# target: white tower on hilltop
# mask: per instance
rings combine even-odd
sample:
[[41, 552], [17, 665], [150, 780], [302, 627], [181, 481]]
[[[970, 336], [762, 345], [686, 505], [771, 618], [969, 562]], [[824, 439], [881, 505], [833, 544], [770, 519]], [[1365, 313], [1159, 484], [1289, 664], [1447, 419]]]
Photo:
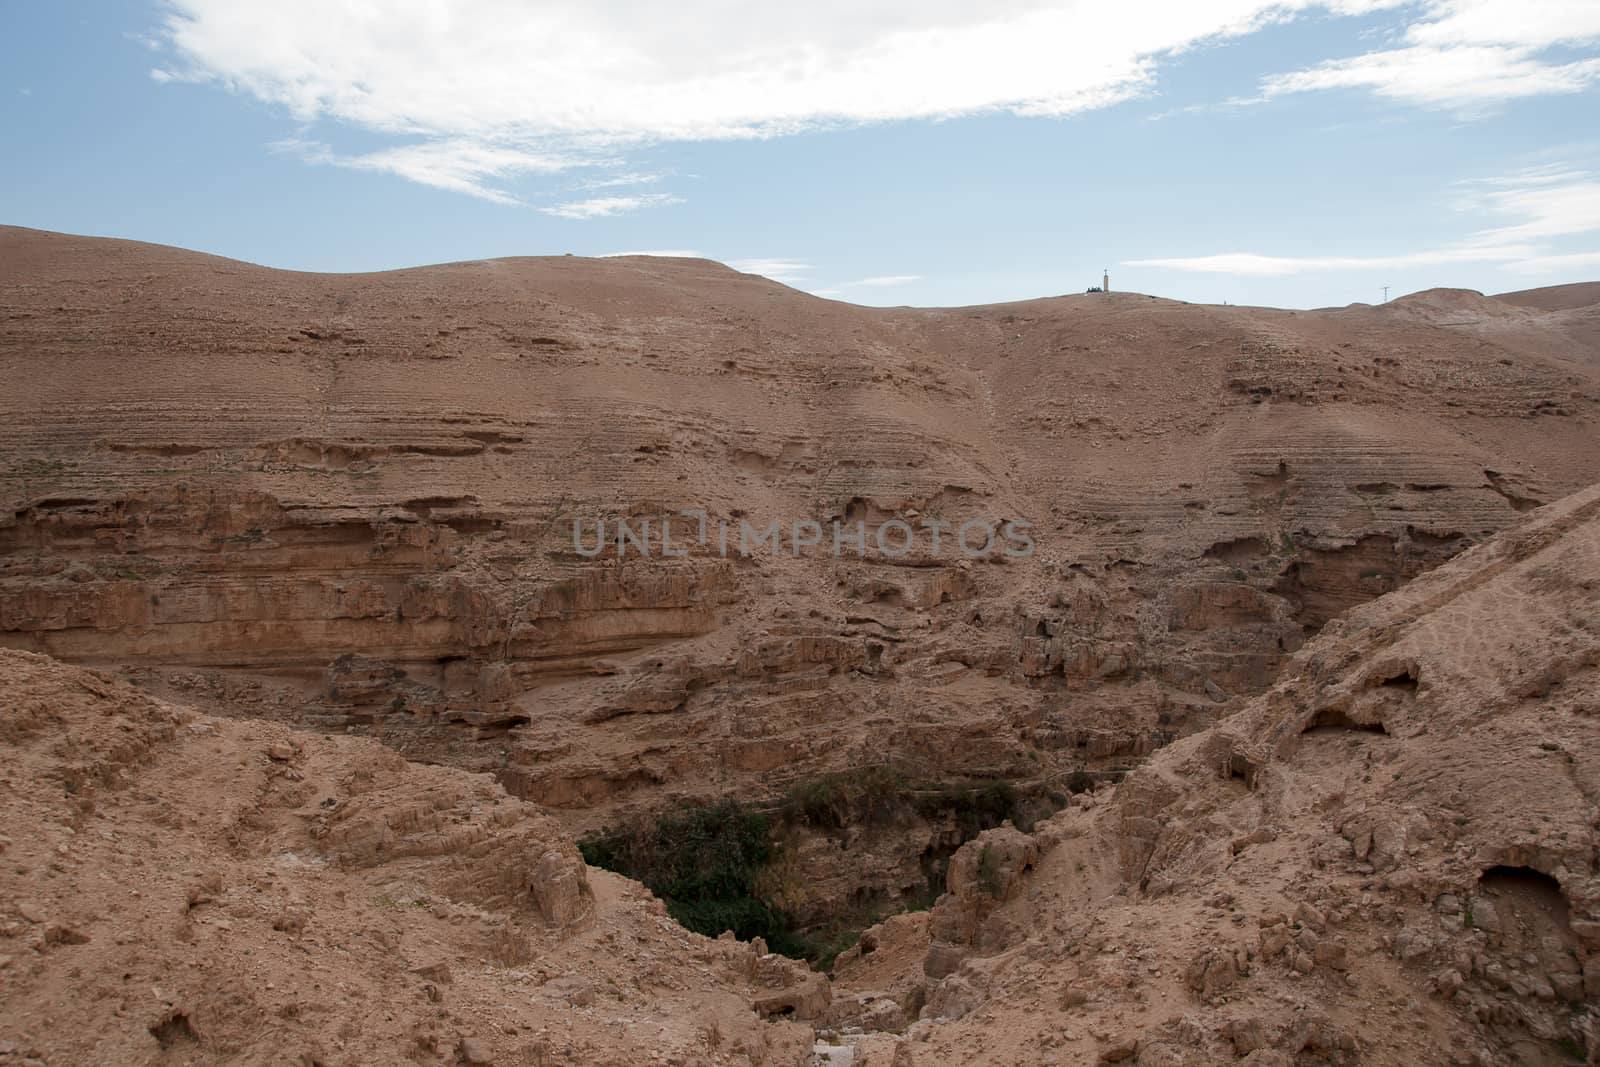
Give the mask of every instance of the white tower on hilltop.
[[1108, 293], [1110, 292], [1108, 268], [1103, 271], [1103, 276], [1102, 291]]

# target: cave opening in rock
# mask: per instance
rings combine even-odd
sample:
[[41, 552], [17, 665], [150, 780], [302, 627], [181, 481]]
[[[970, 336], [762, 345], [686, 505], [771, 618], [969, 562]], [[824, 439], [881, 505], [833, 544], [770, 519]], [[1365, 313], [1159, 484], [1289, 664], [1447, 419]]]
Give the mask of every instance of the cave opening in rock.
[[1259, 770], [1259, 765], [1248, 757], [1240, 753], [1235, 752], [1230, 757], [1226, 765], [1226, 778], [1231, 782], [1237, 781], [1241, 783], [1247, 791], [1254, 791], [1256, 776]]
[[1415, 693], [1418, 687], [1419, 681], [1416, 672], [1409, 668], [1401, 672], [1382, 680], [1379, 684], [1380, 688], [1396, 689], [1411, 693]]
[[1364, 732], [1387, 736], [1388, 732], [1383, 722], [1378, 719], [1368, 722], [1359, 722], [1353, 719], [1345, 712], [1335, 709], [1325, 709], [1315, 715], [1302, 732], [1306, 734], [1342, 732]]
[[1575, 1004], [1583, 1001], [1585, 984], [1568, 900], [1557, 878], [1527, 866], [1497, 865], [1484, 870], [1465, 918], [1488, 938], [1485, 948], [1512, 971], [1524, 971], [1546, 991], [1539, 996]]
[[1478, 886], [1480, 894], [1509, 901], [1518, 911], [1529, 911], [1570, 932], [1570, 912], [1568, 902], [1558, 879], [1536, 869], [1525, 866], [1496, 865], [1487, 868], [1480, 877]]
[[166, 1050], [182, 1045], [194, 1045], [199, 1043], [198, 1037], [187, 1015], [180, 1011], [174, 1011], [148, 1028], [151, 1035], [155, 1037], [161, 1049]]

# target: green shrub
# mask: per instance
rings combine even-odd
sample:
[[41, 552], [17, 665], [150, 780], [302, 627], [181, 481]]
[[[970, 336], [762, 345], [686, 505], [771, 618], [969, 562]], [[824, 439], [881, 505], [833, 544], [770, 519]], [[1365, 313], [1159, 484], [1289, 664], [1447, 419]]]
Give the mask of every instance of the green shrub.
[[880, 823], [889, 819], [903, 806], [903, 797], [908, 787], [902, 775], [891, 767], [870, 767], [860, 771], [826, 775], [799, 783], [790, 788], [783, 807], [784, 815], [804, 825], [822, 829], [840, 829], [863, 822]]
[[579, 847], [586, 863], [639, 880], [664, 901], [671, 916], [686, 928], [714, 937], [729, 929], [740, 939], [765, 938], [771, 949], [789, 954], [796, 948], [788, 918], [759, 895], [755, 882], [771, 855], [768, 818], [728, 799], [715, 804], [692, 806], [663, 814], [653, 822], [645, 821], [580, 840]]
[[[773, 952], [808, 960], [824, 970], [863, 930], [889, 911], [929, 908], [942, 889], [943, 868], [930, 866], [926, 890], [898, 906], [892, 901], [863, 902], [819, 929], [798, 931], [789, 915], [762, 892], [761, 876], [783, 846], [782, 828], [802, 826], [826, 832], [886, 822], [912, 813], [931, 820], [954, 817], [963, 842], [1008, 820], [1025, 831], [1031, 827], [1027, 804], [1011, 784], [1000, 779], [968, 785], [917, 786], [892, 767], [877, 767], [813, 778], [792, 786], [770, 817], [752, 807], [731, 800], [691, 805], [588, 836], [577, 842], [586, 863], [639, 880], [665, 903], [669, 914], [685, 928], [713, 937], [730, 930], [743, 941], [761, 936]], [[997, 897], [999, 886], [998, 857], [980, 859], [980, 884]]]
[[965, 840], [985, 830], [998, 826], [1008, 819], [1020, 829], [1029, 830], [1032, 823], [1014, 787], [1008, 781], [992, 780], [973, 786], [947, 786], [921, 792], [916, 797], [916, 809], [927, 818], [934, 818], [949, 814], [955, 818]]

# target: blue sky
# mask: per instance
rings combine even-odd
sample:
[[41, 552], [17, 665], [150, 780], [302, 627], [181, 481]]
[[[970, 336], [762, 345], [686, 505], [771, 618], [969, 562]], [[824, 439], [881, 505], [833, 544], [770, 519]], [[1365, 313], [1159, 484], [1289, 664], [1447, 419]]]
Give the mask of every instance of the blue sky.
[[97, 0], [0, 0], [1, 223], [174, 244], [279, 267], [321, 271], [367, 270], [506, 255], [693, 251], [825, 296], [869, 304], [962, 305], [1080, 291], [1109, 266], [1114, 287], [1198, 301], [1319, 307], [1446, 285], [1494, 291], [1600, 278], [1600, 4], [1592, 0], [1146, 0], [1142, 2], [821, 0], [787, 8], [695, 0], [666, 5], [570, 0]]

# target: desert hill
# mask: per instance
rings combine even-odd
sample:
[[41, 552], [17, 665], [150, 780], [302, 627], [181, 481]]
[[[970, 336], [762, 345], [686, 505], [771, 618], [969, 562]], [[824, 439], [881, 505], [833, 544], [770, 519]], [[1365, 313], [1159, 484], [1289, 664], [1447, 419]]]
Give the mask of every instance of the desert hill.
[[[857, 804], [793, 829], [786, 869], [768, 871], [767, 894], [809, 929], [910, 904], [939, 887], [952, 852], [1001, 813], [1039, 815], [1243, 706], [1327, 620], [1407, 583], [1545, 503], [1594, 482], [1600, 469], [1600, 336], [1579, 309], [1547, 311], [1469, 294], [1432, 292], [1381, 307], [1311, 312], [1201, 306], [1125, 293], [1068, 296], [988, 307], [877, 310], [827, 301], [703, 260], [553, 257], [482, 261], [364, 275], [287, 273], [169, 248], [5, 228], [0, 237], [0, 644], [118, 672], [151, 694], [205, 711], [375, 737], [407, 756], [488, 773], [580, 836], [722, 796], [769, 808], [870, 769], [897, 785], [890, 817], [864, 823]], [[721, 551], [682, 510], [703, 510], [708, 529], [862, 523], [866, 553]], [[1031, 523], [1032, 555], [935, 553], [924, 536], [906, 556], [881, 550], [877, 537], [894, 525]], [[656, 552], [584, 553], [598, 521], [651, 522]], [[663, 520], [685, 556], [659, 552]], [[1005, 802], [970, 811], [979, 793]]]
[[[1329, 626], [1288, 662], [1277, 684], [1227, 721], [1164, 749], [1118, 786], [1087, 795], [1028, 835], [1002, 827], [966, 844], [951, 863], [947, 894], [928, 915], [903, 916], [870, 931], [839, 963], [834, 1011], [869, 1067], [883, 1063], [1394, 1064], [1561, 1064], [1600, 1061], [1600, 839], [1600, 487], [1540, 510], [1526, 522]], [[920, 1005], [922, 1019], [899, 1036], [873, 1032], [903, 1004]]]
[[270, 723], [212, 719], [160, 702], [107, 675], [8, 650], [0, 652], [0, 800], [6, 815], [0, 855], [0, 1063], [23, 1065], [498, 1063], [635, 1065], [648, 1063], [801, 1064], [810, 1059], [811, 1029], [770, 1016], [825, 997], [826, 982], [800, 965], [734, 941], [712, 941], [684, 931], [642, 887], [586, 866], [553, 821], [482, 776], [410, 763], [369, 739], [313, 736]]
[[1547, 311], [1573, 310], [1600, 304], [1600, 283], [1590, 282], [1555, 286], [1497, 294], [1494, 298], [1510, 303]]

